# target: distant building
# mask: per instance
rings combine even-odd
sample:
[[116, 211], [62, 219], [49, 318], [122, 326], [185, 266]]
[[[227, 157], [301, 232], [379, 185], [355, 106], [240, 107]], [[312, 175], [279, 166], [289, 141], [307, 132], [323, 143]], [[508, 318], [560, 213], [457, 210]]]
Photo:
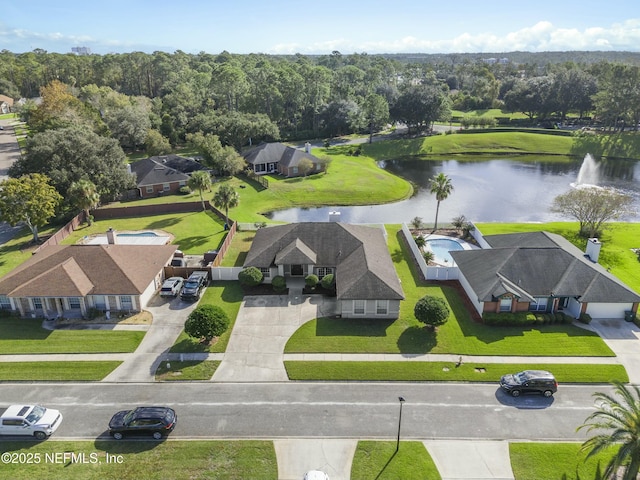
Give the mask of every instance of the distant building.
[[88, 47], [72, 47], [72, 52], [78, 55], [90, 55], [91, 53], [91, 49]]

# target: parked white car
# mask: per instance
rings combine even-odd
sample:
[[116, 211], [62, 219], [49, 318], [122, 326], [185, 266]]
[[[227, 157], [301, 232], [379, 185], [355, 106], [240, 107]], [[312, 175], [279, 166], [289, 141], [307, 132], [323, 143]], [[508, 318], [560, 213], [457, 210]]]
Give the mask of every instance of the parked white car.
[[171, 296], [175, 297], [179, 294], [182, 288], [184, 281], [183, 277], [171, 277], [166, 279], [163, 284], [160, 291], [160, 296]]
[[303, 480], [329, 480], [329, 476], [325, 473], [321, 471], [317, 470], [311, 470], [313, 471], [309, 471], [304, 475]]
[[0, 435], [24, 435], [33, 436], [39, 440], [44, 440], [56, 431], [60, 424], [63, 418], [59, 410], [49, 409], [39, 405], [24, 405], [10, 405], [0, 416]]

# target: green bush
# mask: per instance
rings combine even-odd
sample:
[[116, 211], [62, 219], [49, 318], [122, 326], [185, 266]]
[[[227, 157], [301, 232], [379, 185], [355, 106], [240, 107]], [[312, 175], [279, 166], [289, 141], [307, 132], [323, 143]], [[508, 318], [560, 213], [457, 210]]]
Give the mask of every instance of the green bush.
[[244, 286], [251, 287], [259, 285], [263, 280], [263, 274], [258, 268], [254, 267], [247, 267], [241, 271], [238, 275], [238, 279], [240, 283]]
[[327, 274], [322, 278], [321, 282], [321, 286], [325, 289], [329, 290], [329, 289], [333, 288], [334, 284], [334, 274]]
[[276, 292], [281, 292], [285, 290], [286, 288], [286, 280], [283, 276], [277, 275], [279, 276], [275, 276], [272, 280], [272, 284], [273, 288]]
[[578, 319], [581, 323], [586, 324], [587, 324], [591, 323], [592, 319], [592, 317], [587, 313], [581, 313]]
[[305, 284], [307, 287], [314, 288], [319, 282], [319, 278], [314, 274], [310, 274], [305, 277]]
[[444, 300], [438, 297], [428, 296], [424, 296], [416, 302], [414, 309], [414, 315], [419, 321], [429, 326], [434, 327], [441, 325], [447, 322], [450, 312], [448, 305]]
[[187, 186], [182, 186], [181, 188], [180, 186], [179, 193], [185, 195], [186, 195], [191, 193], [191, 189]]
[[196, 338], [202, 338], [209, 342], [214, 337], [219, 336], [226, 331], [230, 323], [227, 315], [223, 309], [217, 305], [205, 304], [199, 306], [190, 313], [185, 323], [184, 330], [190, 336]]

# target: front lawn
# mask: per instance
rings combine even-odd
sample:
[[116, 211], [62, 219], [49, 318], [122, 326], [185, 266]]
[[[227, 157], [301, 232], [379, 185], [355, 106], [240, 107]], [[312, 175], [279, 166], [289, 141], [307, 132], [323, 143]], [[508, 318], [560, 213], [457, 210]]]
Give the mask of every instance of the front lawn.
[[358, 381], [439, 381], [476, 382], [498, 382], [502, 375], [528, 369], [538, 369], [552, 371], [559, 384], [570, 383], [609, 383], [615, 381], [628, 382], [628, 376], [624, 367], [617, 364], [588, 364], [482, 363], [464, 362], [458, 366], [455, 362], [429, 361], [286, 361], [285, 366], [290, 380]]
[[161, 362], [156, 371], [155, 378], [158, 381], [187, 381], [210, 380], [215, 372], [221, 361], [173, 361], [168, 362]]
[[0, 381], [100, 381], [106, 377], [109, 373], [119, 366], [123, 362], [117, 361], [44, 361], [42, 362], [0, 362]]
[[585, 461], [586, 453], [580, 452], [581, 443], [510, 443], [509, 448], [512, 468], [515, 480], [595, 480], [602, 479], [601, 475], [606, 464], [613, 454], [613, 451], [601, 453]]
[[216, 305], [223, 309], [229, 318], [230, 322], [229, 327], [226, 332], [221, 335], [213, 345], [206, 345], [200, 342], [196, 339], [187, 335], [183, 330], [169, 351], [172, 353], [197, 353], [201, 352], [220, 353], [225, 351], [243, 298], [244, 293], [238, 281], [216, 281], [206, 288], [200, 301], [199, 305], [209, 304]]
[[[537, 328], [506, 327], [490, 327], [474, 322], [456, 289], [441, 282], [425, 282], [419, 278], [414, 263], [409, 261], [410, 253], [397, 226], [388, 226], [388, 246], [405, 294], [405, 299], [401, 304], [400, 315], [397, 320], [350, 319], [320, 318], [306, 323], [290, 338], [285, 349], [286, 353], [324, 352], [329, 353], [444, 353], [466, 355], [615, 356], [597, 334], [571, 325], [548, 325]], [[416, 302], [426, 294], [443, 298], [449, 305], [452, 312], [448, 322], [434, 332], [415, 319], [413, 311]]]
[[[169, 439], [163, 442], [149, 441], [120, 441], [98, 439], [94, 441], [50, 441], [38, 443], [32, 441], [12, 442], [0, 442], [0, 451], [27, 454], [34, 461], [6, 462], [2, 465], [2, 478], [17, 480], [47, 479], [52, 480], [99, 480], [106, 479], [185, 480], [209, 478], [214, 479], [232, 479], [272, 480], [278, 478], [278, 472], [275, 450], [271, 441], [228, 440], [220, 441], [181, 441]], [[71, 453], [78, 460], [72, 462]], [[107, 461], [107, 454], [112, 461]], [[40, 462], [35, 461], [39, 456]]]
[[357, 479], [395, 480], [399, 479], [414, 480], [439, 480], [441, 477], [431, 457], [422, 442], [412, 441], [401, 441], [396, 453], [396, 442], [382, 441], [359, 441], [354, 455], [350, 478]]
[[145, 335], [144, 331], [73, 330], [47, 330], [42, 327], [43, 319], [18, 319], [13, 317], [0, 319], [0, 354], [43, 354], [66, 353], [129, 353], [135, 351]]

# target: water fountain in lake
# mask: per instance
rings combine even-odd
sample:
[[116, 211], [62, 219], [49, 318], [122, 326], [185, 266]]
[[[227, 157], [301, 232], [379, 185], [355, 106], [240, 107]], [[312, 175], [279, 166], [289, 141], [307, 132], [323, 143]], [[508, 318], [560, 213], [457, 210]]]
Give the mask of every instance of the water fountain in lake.
[[597, 186], [601, 178], [600, 171], [600, 164], [595, 160], [591, 154], [586, 154], [575, 182], [572, 186], [576, 187], [587, 186]]

